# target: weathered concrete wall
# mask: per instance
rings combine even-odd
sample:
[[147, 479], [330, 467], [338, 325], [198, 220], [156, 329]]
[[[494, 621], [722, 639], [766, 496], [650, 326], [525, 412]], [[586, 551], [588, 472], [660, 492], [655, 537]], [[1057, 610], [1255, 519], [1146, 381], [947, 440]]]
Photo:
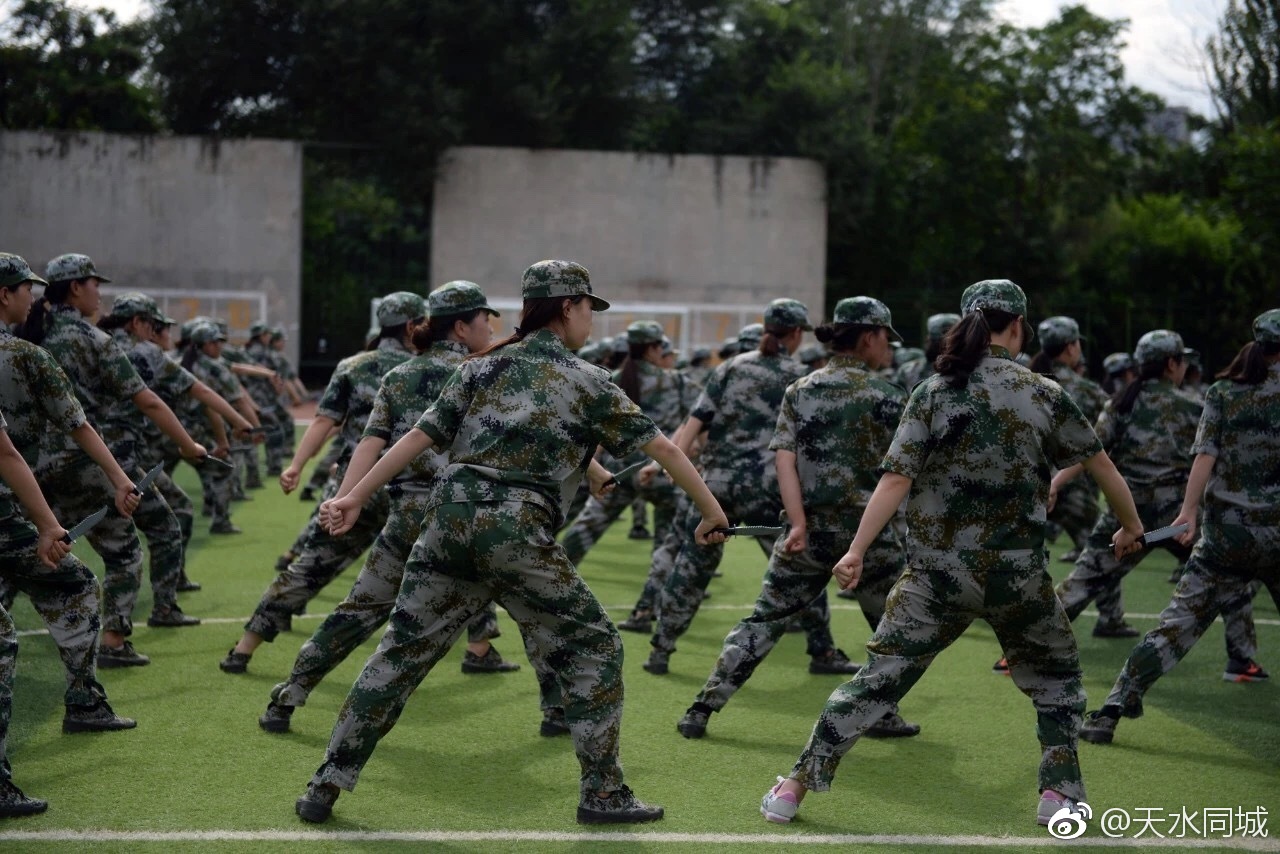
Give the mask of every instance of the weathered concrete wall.
[[104, 295], [138, 289], [158, 296], [177, 320], [212, 312], [230, 321], [234, 341], [259, 319], [284, 325], [290, 334], [290, 357], [296, 361], [301, 278], [302, 148], [298, 143], [266, 140], [218, 141], [201, 138], [0, 131], [0, 183], [5, 201], [0, 207], [0, 250], [21, 253], [39, 273], [50, 258], [68, 251], [87, 253], [114, 282], [103, 288]]
[[[612, 301], [636, 306], [633, 316], [643, 316], [643, 304], [686, 308], [685, 321], [665, 321], [669, 333], [684, 345], [715, 342], [737, 331], [746, 312], [758, 312], [773, 298], [788, 296], [806, 302], [816, 317], [824, 310], [826, 201], [825, 173], [818, 163], [803, 159], [649, 155], [628, 153], [465, 147], [448, 150], [441, 162], [434, 200], [431, 267], [433, 284], [463, 277], [477, 282], [495, 297], [519, 297], [519, 275], [529, 263], [546, 258], [571, 258], [589, 267], [596, 290]], [[606, 319], [600, 327], [618, 326], [623, 317]]]

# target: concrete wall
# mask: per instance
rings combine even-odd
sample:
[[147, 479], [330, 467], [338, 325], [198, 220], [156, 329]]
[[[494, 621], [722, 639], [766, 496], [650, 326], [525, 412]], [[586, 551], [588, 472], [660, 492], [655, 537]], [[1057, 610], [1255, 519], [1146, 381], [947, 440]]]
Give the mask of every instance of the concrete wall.
[[213, 312], [230, 322], [234, 341], [259, 319], [284, 325], [290, 334], [290, 355], [296, 362], [300, 297], [302, 205], [302, 148], [298, 143], [266, 140], [216, 141], [202, 138], [2, 131], [0, 135], [0, 187], [4, 187], [0, 216], [0, 250], [21, 254], [39, 273], [52, 256], [70, 251], [87, 253], [114, 282], [103, 288], [104, 295], [137, 289], [157, 296], [176, 320]]
[[434, 200], [431, 271], [434, 285], [458, 278], [475, 280], [492, 296], [518, 298], [520, 272], [535, 260], [569, 257], [589, 267], [596, 290], [611, 301], [627, 305], [626, 316], [601, 316], [596, 338], [629, 317], [646, 317], [645, 304], [661, 310], [668, 333], [684, 345], [716, 343], [759, 315], [767, 301], [784, 295], [802, 300], [816, 316], [823, 312], [825, 279], [826, 191], [824, 170], [817, 162], [793, 158], [642, 155], [629, 153], [465, 147], [449, 150], [441, 161]]

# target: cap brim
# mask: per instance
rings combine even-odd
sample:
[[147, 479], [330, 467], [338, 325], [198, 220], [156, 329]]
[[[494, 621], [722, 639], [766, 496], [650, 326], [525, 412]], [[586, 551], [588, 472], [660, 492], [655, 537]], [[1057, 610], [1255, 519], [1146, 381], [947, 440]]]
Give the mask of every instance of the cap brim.
[[492, 316], [497, 317], [501, 316], [500, 312], [487, 305], [481, 307], [488, 312]]
[[609, 310], [611, 304], [606, 300], [593, 294], [589, 294], [593, 311], [598, 312]]
[[1035, 329], [1023, 315], [1022, 319], [1022, 323], [1024, 331], [1024, 337], [1027, 343], [1037, 342], [1037, 333]]
[[903, 337], [890, 325], [885, 327], [888, 331], [892, 339], [902, 344], [904, 341]]
[[113, 281], [112, 279], [103, 275], [94, 272], [93, 277], [98, 279], [102, 283], [109, 283]]

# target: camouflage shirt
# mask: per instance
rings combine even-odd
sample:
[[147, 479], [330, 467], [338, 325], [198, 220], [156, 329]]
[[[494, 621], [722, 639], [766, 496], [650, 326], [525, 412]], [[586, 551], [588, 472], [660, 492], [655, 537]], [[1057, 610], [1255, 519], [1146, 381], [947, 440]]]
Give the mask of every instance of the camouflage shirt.
[[882, 469], [913, 479], [907, 512], [909, 558], [913, 567], [926, 570], [1043, 569], [1046, 565], [1044, 539], [1050, 471], [1079, 463], [1102, 450], [1099, 440], [1080, 410], [1060, 385], [1016, 364], [1003, 348], [993, 347], [974, 369], [966, 389], [952, 389], [942, 375], [924, 380], [912, 393], [892, 444], [881, 465]]
[[[237, 401], [244, 395], [244, 390], [238, 380], [225, 363], [199, 351], [189, 370], [197, 378], [230, 403]], [[201, 402], [188, 395], [176, 410], [186, 429], [192, 437], [203, 444], [209, 445], [213, 440], [213, 435], [204, 406]]]
[[906, 397], [901, 389], [871, 373], [865, 363], [849, 355], [833, 354], [826, 366], [793, 383], [785, 392], [770, 449], [795, 452], [805, 511], [814, 518], [807, 523], [812, 530], [844, 527], [839, 521], [864, 508], [879, 479], [879, 466], [900, 421]]
[[682, 371], [687, 385], [693, 389], [695, 394], [700, 391], [712, 372], [712, 368], [705, 366], [688, 366]]
[[[641, 411], [651, 419], [666, 436], [671, 437], [687, 417], [697, 392], [688, 383], [683, 375], [676, 371], [664, 369], [646, 361], [638, 361], [639, 390], [638, 401]], [[620, 465], [629, 465], [640, 461], [643, 452], [635, 452], [630, 459], [621, 461]], [[616, 384], [619, 380], [620, 372], [614, 372], [612, 379]], [[602, 460], [602, 464], [612, 468], [608, 461]]]
[[[273, 409], [280, 405], [280, 396], [270, 379], [255, 377], [245, 377], [243, 381], [246, 389], [255, 402], [260, 408]], [[252, 364], [272, 370], [276, 370], [272, 357], [274, 353], [269, 348], [257, 341], [253, 341], [248, 344], [244, 351], [247, 363]]]
[[108, 408], [115, 403], [129, 401], [146, 387], [124, 351], [109, 334], [91, 324], [72, 306], [61, 304], [50, 307], [51, 324], [41, 346], [51, 354], [67, 375], [88, 419], [97, 426], [103, 419]]
[[925, 358], [919, 358], [908, 361], [899, 367], [894, 378], [894, 383], [903, 389], [909, 392], [925, 379], [935, 374], [934, 366]]
[[1190, 452], [1203, 407], [1181, 392], [1167, 379], [1146, 381], [1131, 410], [1127, 415], [1119, 415], [1109, 400], [1095, 423], [1098, 437], [1140, 503], [1146, 499], [1138, 493], [1144, 488], [1185, 484], [1194, 454]]
[[1271, 365], [1263, 382], [1257, 385], [1246, 385], [1223, 379], [1213, 384], [1206, 393], [1206, 400], [1192, 452], [1217, 457], [1206, 492], [1205, 518], [1222, 523], [1261, 527], [1280, 527], [1280, 362]]
[[[117, 330], [113, 337], [124, 352], [143, 382], [169, 405], [183, 397], [196, 382], [195, 376], [168, 358], [162, 349], [155, 343], [135, 340], [122, 330]], [[97, 424], [104, 440], [119, 458], [122, 454], [118, 449], [121, 442], [145, 443], [159, 432], [151, 422], [131, 400], [115, 400], [105, 407], [101, 423]]]
[[390, 338], [382, 338], [375, 349], [361, 352], [339, 362], [317, 407], [317, 414], [331, 419], [340, 426], [339, 441], [343, 442], [343, 451], [339, 460], [340, 467], [345, 465], [362, 435], [384, 375], [393, 368], [409, 360], [411, 354], [400, 341]]
[[1061, 362], [1055, 362], [1052, 369], [1054, 378], [1067, 392], [1091, 424], [1096, 421], [1108, 399], [1107, 395], [1098, 384], [1087, 378], [1081, 376]]
[[47, 351], [13, 335], [0, 325], [0, 405], [12, 419], [7, 427], [12, 442], [38, 477], [59, 469], [74, 459], [88, 459], [67, 434], [86, 422], [86, 417], [69, 379]]
[[778, 419], [778, 414], [786, 388], [807, 373], [807, 367], [786, 355], [768, 356], [756, 350], [741, 354], [718, 366], [708, 380], [691, 414], [708, 426], [708, 437], [700, 458], [704, 468], [704, 479], [709, 483], [751, 482], [759, 484], [761, 490], [774, 495], [777, 491], [775, 455], [769, 448]]
[[[362, 436], [383, 439], [389, 447], [411, 430], [425, 411], [436, 399], [449, 378], [470, 352], [463, 343], [446, 340], [435, 342], [424, 352], [389, 371], [383, 378]], [[447, 461], [447, 454], [433, 447], [414, 460], [393, 482], [415, 481], [430, 482]]]
[[608, 372], [580, 360], [549, 330], [541, 329], [486, 356], [463, 363], [416, 425], [450, 453], [450, 465], [439, 475], [432, 502], [521, 501], [544, 507], [558, 527], [597, 446], [621, 459], [660, 435], [657, 427], [611, 380]]

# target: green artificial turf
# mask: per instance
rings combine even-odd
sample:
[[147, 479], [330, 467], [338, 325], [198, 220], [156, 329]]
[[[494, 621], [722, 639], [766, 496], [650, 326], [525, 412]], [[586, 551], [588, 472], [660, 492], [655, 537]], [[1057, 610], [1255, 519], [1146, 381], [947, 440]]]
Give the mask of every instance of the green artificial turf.
[[[916, 739], [859, 742], [845, 760], [832, 793], [807, 798], [799, 821], [787, 827], [764, 823], [758, 810], [761, 793], [790, 768], [828, 694], [841, 678], [807, 674], [803, 635], [790, 633], [699, 741], [682, 739], [673, 727], [707, 676], [725, 634], [753, 603], [766, 560], [753, 543], [732, 542], [707, 601], [662, 678], [645, 673], [648, 636], [624, 633], [626, 694], [622, 754], [629, 782], [641, 798], [666, 805], [665, 821], [623, 830], [630, 833], [751, 835], [771, 849], [823, 834], [940, 836], [936, 850], [953, 850], [963, 836], [1023, 839], [1014, 848], [1061, 845], [1033, 824], [1038, 753], [1032, 706], [1010, 681], [989, 671], [1001, 653], [988, 626], [977, 623], [943, 654], [902, 703], [901, 714], [924, 728]], [[115, 709], [140, 721], [134, 732], [68, 736], [60, 733], [63, 675], [51, 640], [42, 634], [22, 637], [10, 745], [15, 783], [52, 803], [45, 816], [0, 823], [3, 851], [131, 851], [176, 843], [39, 841], [4, 837], [13, 831], [321, 831], [296, 819], [292, 805], [320, 761], [339, 705], [377, 638], [340, 667], [295, 714], [292, 733], [270, 736], [256, 726], [272, 686], [284, 678], [302, 641], [354, 581], [355, 566], [322, 593], [290, 632], [255, 653], [247, 675], [225, 675], [217, 667], [272, 576], [275, 558], [290, 544], [311, 508], [271, 483], [233, 511], [243, 535], [213, 538], [199, 519], [187, 569], [204, 591], [182, 595], [183, 608], [206, 623], [187, 629], [147, 629], [151, 593], [144, 589], [135, 614], [137, 648], [154, 659], [150, 667], [100, 672]], [[535, 678], [527, 663], [514, 675], [463, 675], [459, 646], [429, 676], [367, 767], [356, 792], [343, 794], [323, 831], [521, 831], [576, 834], [577, 764], [568, 738], [541, 738]], [[1081, 745], [1082, 762], [1095, 815], [1109, 808], [1280, 808], [1280, 721], [1274, 684], [1225, 684], [1221, 624], [1148, 694], [1146, 717], [1121, 723], [1114, 746]], [[623, 618], [645, 579], [648, 544], [628, 540], [625, 516], [583, 562], [582, 573], [616, 619]], [[1130, 622], [1145, 631], [1169, 599], [1172, 559], [1162, 552], [1151, 556], [1124, 584]], [[1104, 697], [1133, 642], [1092, 638], [1090, 613], [1076, 622], [1091, 709]], [[216, 851], [422, 849], [424, 842], [349, 840], [185, 842], [180, 845]], [[583, 841], [465, 839], [431, 842], [433, 851], [596, 850], [618, 830], [599, 830]], [[855, 605], [833, 597], [836, 641], [857, 661], [870, 631]], [[1255, 602], [1261, 663], [1279, 668], [1277, 613], [1266, 593]], [[696, 851], [710, 843], [651, 840], [611, 842], [607, 851]], [[498, 647], [507, 658], [524, 662], [519, 633], [503, 612]], [[20, 631], [42, 627], [27, 601], [14, 608]], [[199, 500], [195, 476], [182, 469], [179, 480]], [[761, 849], [761, 844], [730, 840], [717, 847]], [[932, 850], [878, 844], [875, 851]], [[1054, 560], [1053, 573], [1061, 578], [1069, 567]], [[1093, 824], [1085, 838], [1105, 839]], [[77, 547], [96, 570], [96, 557]]]

